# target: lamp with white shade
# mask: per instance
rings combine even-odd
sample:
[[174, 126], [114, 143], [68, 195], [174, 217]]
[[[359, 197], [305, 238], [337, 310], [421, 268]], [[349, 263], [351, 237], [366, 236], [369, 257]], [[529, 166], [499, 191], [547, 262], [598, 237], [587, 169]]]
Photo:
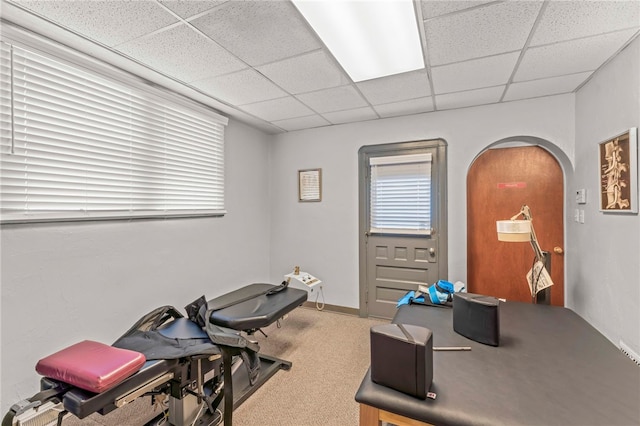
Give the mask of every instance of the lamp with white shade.
[[[536, 236], [532, 221], [533, 220], [530, 208], [526, 205], [523, 205], [520, 211], [508, 220], [500, 220], [496, 222], [499, 241], [510, 242], [530, 242], [535, 254], [533, 265], [527, 276], [533, 304], [541, 300], [537, 297], [539, 292], [554, 284], [547, 270], [549, 266], [550, 260], [547, 253], [542, 250]], [[542, 300], [542, 303], [548, 304], [549, 300]], [[523, 219], [518, 219], [521, 215]]]

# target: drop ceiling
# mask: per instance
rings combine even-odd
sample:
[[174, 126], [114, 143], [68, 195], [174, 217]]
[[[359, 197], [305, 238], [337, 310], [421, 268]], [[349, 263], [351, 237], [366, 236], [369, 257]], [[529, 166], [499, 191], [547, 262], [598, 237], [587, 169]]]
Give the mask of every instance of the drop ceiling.
[[356, 83], [349, 78], [290, 1], [106, 0], [2, 0], [4, 6], [10, 6], [39, 19], [45, 20], [138, 63], [198, 93], [225, 114], [249, 123], [272, 133], [518, 100], [574, 92], [640, 33], [640, 1], [523, 1], [415, 1], [416, 23], [419, 28], [426, 67], [419, 70]]

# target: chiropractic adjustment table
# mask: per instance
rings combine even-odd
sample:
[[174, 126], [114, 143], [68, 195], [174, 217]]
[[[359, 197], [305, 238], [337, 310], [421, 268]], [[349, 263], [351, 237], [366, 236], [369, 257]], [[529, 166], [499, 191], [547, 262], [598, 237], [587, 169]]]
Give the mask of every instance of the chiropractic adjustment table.
[[500, 326], [500, 346], [496, 347], [478, 343], [454, 332], [452, 322], [452, 310], [413, 304], [400, 306], [392, 323], [417, 325], [433, 330], [433, 347], [471, 347], [471, 351], [434, 351], [432, 392], [436, 392], [436, 398], [421, 400], [372, 382], [370, 372], [367, 372], [355, 397], [360, 404], [360, 425], [378, 425], [380, 420], [399, 425], [563, 425], [640, 425], [640, 368], [586, 321], [567, 308], [502, 301], [499, 306]]
[[161, 307], [144, 316], [126, 333], [111, 346], [95, 342], [84, 341], [42, 359], [36, 368], [41, 375], [41, 391], [30, 398], [13, 405], [2, 421], [2, 426], [46, 426], [60, 424], [68, 412], [81, 419], [96, 412], [105, 415], [140, 397], [152, 395], [152, 403], [163, 406], [162, 412], [145, 425], [218, 425], [224, 420], [225, 426], [231, 426], [233, 411], [280, 369], [290, 370], [291, 362], [260, 354], [258, 344], [249, 337], [275, 322], [307, 300], [307, 291], [289, 287], [284, 283], [279, 286], [268, 284], [252, 284], [208, 301], [202, 297], [186, 308], [189, 319], [170, 306]]

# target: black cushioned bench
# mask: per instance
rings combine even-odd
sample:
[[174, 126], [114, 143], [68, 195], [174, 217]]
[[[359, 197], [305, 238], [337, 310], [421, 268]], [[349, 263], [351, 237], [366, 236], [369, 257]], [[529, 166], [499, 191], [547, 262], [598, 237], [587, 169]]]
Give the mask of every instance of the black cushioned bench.
[[[268, 326], [289, 312], [295, 307], [299, 306], [307, 300], [307, 292], [300, 289], [291, 288], [269, 295], [265, 294], [274, 286], [270, 284], [255, 283], [241, 288], [214, 299], [208, 301], [209, 308], [214, 310], [211, 315], [211, 323], [223, 327], [246, 331], [254, 330]], [[215, 306], [227, 306], [217, 310]]]
[[[241, 370], [232, 375], [232, 366], [242, 364], [241, 351], [219, 344], [215, 346], [206, 330], [171, 306], [159, 308], [144, 316], [130, 329], [148, 332], [150, 323], [157, 320], [162, 324], [153, 331], [159, 333], [152, 339], [143, 338], [152, 348], [144, 347], [152, 353], [158, 348], [162, 348], [166, 356], [162, 359], [148, 355], [141, 349], [125, 346], [121, 337], [113, 346], [122, 349], [137, 351], [145, 354], [147, 361], [135, 372], [103, 390], [89, 391], [64, 381], [69, 378], [69, 368], [77, 369], [74, 365], [80, 363], [89, 376], [93, 377], [102, 366], [113, 364], [114, 360], [107, 355], [100, 357], [93, 356], [91, 352], [81, 353], [77, 363], [68, 357], [64, 358], [50, 370], [57, 375], [41, 378], [41, 392], [28, 399], [15, 404], [3, 419], [2, 426], [20, 426], [32, 423], [36, 417], [42, 424], [68, 412], [81, 419], [97, 412], [104, 415], [142, 396], [165, 394], [175, 403], [169, 405], [168, 423], [178, 426], [190, 425], [204, 413], [210, 416], [207, 422], [215, 424], [223, 411], [225, 425], [231, 426], [231, 412], [279, 370], [292, 368], [290, 362], [258, 353], [259, 374], [251, 378]], [[208, 301], [207, 308], [211, 311], [209, 323], [222, 328], [220, 332], [252, 335], [256, 331], [275, 322], [307, 300], [307, 291], [295, 288], [258, 283], [249, 285]], [[179, 345], [172, 347], [174, 341], [189, 341], [184, 347], [191, 351], [181, 355]], [[257, 342], [250, 342], [246, 344], [259, 349]], [[171, 407], [177, 407], [176, 413], [171, 413]], [[191, 348], [203, 348], [201, 353]], [[218, 409], [223, 400], [224, 409]]]

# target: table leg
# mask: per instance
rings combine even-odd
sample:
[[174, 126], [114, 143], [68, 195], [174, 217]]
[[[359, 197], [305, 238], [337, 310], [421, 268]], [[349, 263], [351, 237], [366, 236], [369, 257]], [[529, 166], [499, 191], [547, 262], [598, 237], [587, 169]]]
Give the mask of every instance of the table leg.
[[431, 426], [430, 424], [426, 423], [383, 410], [364, 404], [360, 404], [360, 417], [359, 426], [380, 426], [381, 421], [398, 426]]
[[360, 404], [360, 409], [359, 426], [380, 426], [379, 415], [379, 409], [365, 404]]

